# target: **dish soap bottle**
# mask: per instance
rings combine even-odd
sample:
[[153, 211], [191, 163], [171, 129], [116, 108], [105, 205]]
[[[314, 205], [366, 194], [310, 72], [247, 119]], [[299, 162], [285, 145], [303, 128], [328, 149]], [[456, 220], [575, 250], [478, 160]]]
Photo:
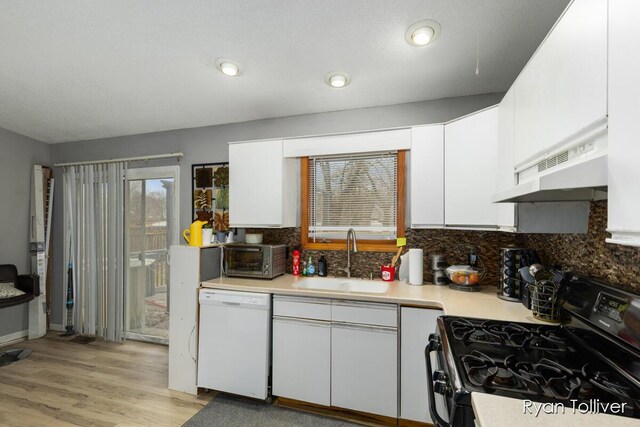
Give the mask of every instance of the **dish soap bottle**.
[[307, 276], [308, 270], [306, 261], [303, 261], [302, 266], [302, 276]]
[[310, 255], [309, 260], [307, 267], [307, 276], [311, 276], [310, 277], [314, 276], [315, 272], [315, 268], [313, 264], [312, 258]]
[[321, 277], [326, 277], [327, 275], [327, 263], [323, 253], [320, 253], [320, 258], [318, 262], [318, 276]]

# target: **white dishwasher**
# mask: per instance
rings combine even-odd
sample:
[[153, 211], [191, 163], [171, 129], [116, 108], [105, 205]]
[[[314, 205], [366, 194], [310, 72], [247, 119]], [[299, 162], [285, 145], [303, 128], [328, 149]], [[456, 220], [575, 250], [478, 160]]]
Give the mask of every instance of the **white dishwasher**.
[[271, 294], [265, 294], [210, 289], [201, 289], [199, 295], [200, 311], [197, 387], [206, 388], [259, 399], [267, 399], [269, 374], [271, 302]]

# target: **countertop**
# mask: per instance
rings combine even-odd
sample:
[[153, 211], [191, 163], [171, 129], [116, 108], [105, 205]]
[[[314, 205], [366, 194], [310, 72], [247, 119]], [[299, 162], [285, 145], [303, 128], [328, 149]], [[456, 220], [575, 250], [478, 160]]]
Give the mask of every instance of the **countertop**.
[[220, 289], [253, 292], [259, 292], [283, 295], [292, 295], [381, 302], [442, 309], [446, 315], [452, 315], [510, 321], [544, 323], [534, 318], [529, 310], [519, 303], [506, 302], [497, 298], [496, 294], [497, 290], [495, 286], [484, 286], [480, 292], [466, 292], [453, 290], [445, 286], [439, 286], [428, 284], [421, 286], [414, 286], [397, 281], [389, 282], [389, 290], [384, 294], [355, 293], [294, 288], [294, 284], [306, 278], [289, 275], [283, 275], [271, 280], [262, 280], [224, 277], [202, 282], [202, 287]]
[[472, 393], [472, 403], [476, 417], [476, 426], [481, 427], [511, 427], [515, 426], [522, 427], [573, 427], [577, 426], [584, 427], [615, 427], [640, 426], [640, 420], [621, 416], [596, 413], [590, 414], [575, 413], [570, 403], [562, 411], [562, 408], [554, 409], [547, 407], [548, 415], [543, 406], [536, 417], [536, 408], [532, 406], [527, 410], [534, 413], [525, 412], [522, 400], [481, 393]]
[[[294, 284], [305, 279], [305, 277], [295, 277], [291, 275], [284, 275], [271, 280], [262, 280], [224, 277], [203, 282], [201, 286], [207, 288], [276, 294], [356, 300], [388, 303], [442, 309], [445, 314], [451, 315], [520, 322], [545, 323], [534, 318], [531, 313], [522, 304], [504, 301], [496, 297], [497, 288], [493, 286], [483, 286], [481, 292], [463, 292], [450, 289], [446, 286], [437, 286], [429, 283], [422, 286], [409, 285], [398, 281], [390, 282], [388, 291], [383, 294], [352, 293], [294, 288]], [[605, 425], [613, 427], [640, 426], [640, 420], [605, 414], [573, 414], [573, 410], [569, 405], [563, 414], [546, 414], [541, 412], [538, 416], [525, 413], [522, 400], [481, 393], [472, 393], [472, 402], [478, 427], [511, 427], [515, 425], [525, 427], [529, 426], [542, 427], [572, 427], [578, 425], [582, 427], [598, 427]]]

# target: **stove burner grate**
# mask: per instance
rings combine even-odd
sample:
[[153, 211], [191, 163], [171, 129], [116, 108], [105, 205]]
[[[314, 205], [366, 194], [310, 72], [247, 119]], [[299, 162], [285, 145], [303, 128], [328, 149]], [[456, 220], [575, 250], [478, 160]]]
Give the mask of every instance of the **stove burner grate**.
[[517, 362], [513, 354], [505, 359], [505, 364], [514, 375], [518, 376], [531, 385], [535, 384], [539, 387], [531, 386], [546, 396], [564, 400], [574, 399], [578, 397], [582, 383], [581, 379], [576, 373], [556, 362], [545, 358], [540, 359], [538, 363], [524, 362]]
[[516, 376], [501, 362], [479, 351], [475, 350], [469, 354], [462, 357], [463, 364], [470, 382], [474, 385], [480, 387], [489, 392], [499, 389], [510, 390], [515, 390], [523, 392], [530, 392], [530, 386], [520, 378]]
[[536, 350], [567, 351], [567, 346], [565, 342], [565, 338], [558, 334], [555, 328], [547, 326], [541, 326], [527, 327], [513, 323], [503, 324], [493, 321], [484, 321], [477, 325], [466, 319], [456, 319], [451, 322], [450, 326], [455, 339], [466, 344], [475, 343], [479, 343], [520, 348], [527, 350]]
[[582, 369], [582, 375], [586, 378], [589, 383], [598, 388], [619, 398], [624, 401], [628, 401], [633, 399], [632, 390], [628, 387], [613, 379], [613, 375], [608, 372], [594, 370], [588, 362]]
[[522, 393], [555, 398], [562, 400], [574, 399], [578, 397], [582, 383], [579, 373], [576, 373], [554, 361], [543, 358], [538, 363], [524, 362], [518, 362], [513, 354], [502, 361], [475, 350], [468, 354], [461, 357], [462, 361], [469, 380], [472, 384], [489, 392], [500, 390], [517, 391]]

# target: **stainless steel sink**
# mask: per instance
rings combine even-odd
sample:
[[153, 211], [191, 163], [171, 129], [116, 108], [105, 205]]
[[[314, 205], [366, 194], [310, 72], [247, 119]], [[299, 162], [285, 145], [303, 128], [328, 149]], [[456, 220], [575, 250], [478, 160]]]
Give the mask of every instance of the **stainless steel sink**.
[[364, 293], [370, 293], [381, 294], [386, 292], [389, 288], [389, 284], [379, 281], [363, 280], [359, 280], [339, 278], [321, 278], [307, 278], [293, 284], [293, 287], [301, 289], [319, 290], [341, 292]]

